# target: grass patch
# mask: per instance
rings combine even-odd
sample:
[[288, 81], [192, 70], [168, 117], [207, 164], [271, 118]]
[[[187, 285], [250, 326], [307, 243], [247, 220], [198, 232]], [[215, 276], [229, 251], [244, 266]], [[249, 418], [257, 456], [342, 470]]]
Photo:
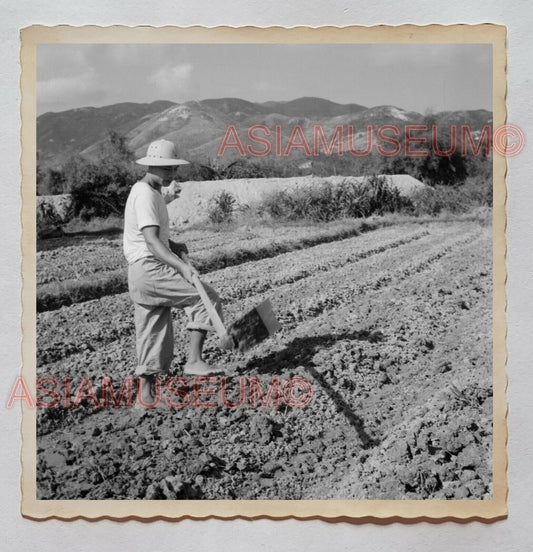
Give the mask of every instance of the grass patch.
[[127, 290], [127, 275], [125, 269], [109, 271], [101, 275], [92, 274], [91, 276], [57, 282], [46, 284], [38, 287], [36, 300], [37, 304], [37, 312], [53, 310], [66, 306], [113, 294], [122, 293]]
[[66, 224], [62, 226], [63, 233], [66, 235], [83, 235], [106, 234], [122, 232], [124, 223], [123, 218], [116, 215], [112, 215], [105, 217], [96, 217], [89, 220], [82, 220], [79, 216], [72, 219]]

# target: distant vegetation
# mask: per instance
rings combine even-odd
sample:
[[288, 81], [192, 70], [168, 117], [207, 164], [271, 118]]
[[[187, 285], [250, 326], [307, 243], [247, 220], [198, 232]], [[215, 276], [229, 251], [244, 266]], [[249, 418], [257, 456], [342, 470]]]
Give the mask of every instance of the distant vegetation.
[[[492, 158], [481, 154], [463, 156], [458, 152], [445, 156], [437, 156], [429, 147], [430, 153], [421, 157], [383, 156], [375, 153], [359, 157], [346, 154], [342, 156], [322, 154], [306, 160], [290, 158], [269, 157], [248, 159], [244, 158], [224, 164], [218, 159], [208, 160], [203, 164], [194, 162], [180, 169], [180, 180], [213, 180], [222, 179], [288, 177], [312, 174], [316, 176], [347, 175], [408, 174], [429, 185], [433, 188], [407, 201], [374, 177], [367, 188], [342, 186], [338, 189], [325, 186], [313, 191], [280, 192], [266, 200], [261, 209], [272, 216], [293, 219], [301, 217], [316, 220], [331, 220], [342, 216], [360, 217], [375, 213], [402, 211], [410, 211], [414, 214], [434, 214], [443, 211], [462, 212], [473, 204], [492, 204]], [[127, 145], [126, 136], [111, 130], [99, 146], [95, 156], [90, 160], [78, 155], [72, 156], [60, 167], [43, 167], [37, 160], [37, 195], [72, 194], [74, 201], [74, 215], [77, 220], [89, 221], [95, 218], [121, 217], [131, 185], [142, 175], [142, 168], [134, 163], [134, 155]], [[236, 205], [233, 197], [227, 196], [213, 198], [208, 215], [211, 222], [217, 223], [231, 220]], [[438, 147], [445, 152], [449, 146], [449, 140], [440, 136]], [[431, 125], [433, 121], [428, 116], [426, 124]]]
[[[470, 178], [465, 184], [458, 186], [449, 186], [439, 185], [415, 191], [408, 197], [403, 195], [387, 181], [387, 177], [374, 175], [362, 183], [357, 183], [346, 181], [338, 185], [324, 182], [312, 188], [300, 187], [278, 191], [265, 195], [264, 200], [248, 211], [247, 216], [258, 220], [266, 218], [284, 221], [295, 221], [304, 220], [318, 222], [327, 222], [343, 219], [362, 218], [390, 213], [399, 213], [414, 216], [436, 216], [444, 212], [452, 214], [463, 214], [479, 207], [492, 207], [492, 183], [488, 180]], [[237, 216], [238, 202], [230, 192], [222, 191], [211, 199], [208, 212], [209, 221], [217, 224], [231, 223]]]
[[346, 181], [337, 186], [327, 183], [311, 188], [297, 188], [293, 190], [284, 190], [268, 195], [260, 206], [262, 211], [275, 218], [281, 218], [289, 220], [308, 219], [319, 222], [326, 222], [343, 218], [361, 218], [376, 214], [392, 213], [404, 210], [410, 206], [409, 199], [401, 195], [397, 189], [390, 186], [385, 177], [372, 176], [360, 184]]
[[[428, 155], [417, 157], [394, 156], [388, 157], [375, 153], [359, 157], [347, 153], [342, 156], [321, 154], [309, 159], [304, 159], [267, 156], [263, 158], [242, 158], [222, 166], [218, 159], [209, 162], [208, 167], [202, 165], [206, 179], [192, 163], [190, 174], [183, 173], [186, 180], [204, 180], [246, 178], [284, 178], [311, 174], [317, 176], [346, 175], [363, 176], [375, 174], [408, 174], [431, 186], [455, 186], [464, 184], [469, 177], [492, 179], [492, 157], [488, 157], [482, 152], [478, 155], [468, 154], [464, 156], [458, 151], [446, 156], [439, 156], [430, 149]], [[449, 148], [449, 141], [441, 138], [438, 143], [438, 150], [445, 151]]]

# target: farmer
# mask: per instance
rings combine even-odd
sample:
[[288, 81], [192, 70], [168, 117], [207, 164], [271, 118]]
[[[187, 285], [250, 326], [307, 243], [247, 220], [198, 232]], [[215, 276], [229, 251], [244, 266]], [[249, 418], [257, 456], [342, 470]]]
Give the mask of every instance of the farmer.
[[[162, 187], [168, 187], [171, 182], [175, 197], [180, 194], [179, 184], [173, 181], [177, 167], [189, 163], [177, 157], [174, 144], [166, 140], [157, 140], [149, 145], [146, 156], [136, 162], [148, 168], [144, 177], [133, 185], [125, 206], [123, 247], [128, 266], [128, 286], [130, 296], [134, 304], [135, 314], [137, 366], [136, 375], [140, 376], [139, 381], [141, 405], [147, 407], [155, 402], [154, 382], [157, 376], [168, 372], [172, 360], [174, 344], [171, 307], [183, 308], [189, 318], [190, 344], [188, 360], [184, 368], [184, 374], [194, 376], [206, 376], [217, 372], [203, 360], [202, 351], [206, 334], [212, 327], [209, 317], [192, 282], [193, 274], [198, 275], [198, 271], [180, 256], [188, 252], [186, 244], [176, 243], [169, 239], [169, 219], [165, 201], [162, 195]], [[218, 312], [222, 316], [220, 298], [212, 288], [204, 284], [207, 292]]]

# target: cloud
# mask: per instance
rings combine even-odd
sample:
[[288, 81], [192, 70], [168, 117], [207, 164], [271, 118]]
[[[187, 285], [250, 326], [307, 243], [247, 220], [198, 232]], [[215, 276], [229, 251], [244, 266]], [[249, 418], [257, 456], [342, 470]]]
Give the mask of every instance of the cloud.
[[150, 44], [64, 44], [37, 45], [38, 112], [57, 111], [90, 105], [97, 106], [121, 102], [147, 102], [164, 99], [180, 102], [192, 99], [234, 96], [253, 101], [288, 100], [307, 95], [319, 96], [344, 103], [353, 102], [365, 105], [391, 104], [421, 111], [431, 104], [440, 110], [475, 105], [491, 104], [492, 79], [490, 45], [480, 44]]
[[145, 67], [153, 66], [154, 60], [159, 60], [162, 62], [169, 59], [176, 59], [176, 56], [180, 56], [184, 49], [184, 45], [166, 44], [146, 44], [110, 44], [100, 45], [107, 61], [116, 66], [128, 65], [139, 65]]
[[170, 95], [174, 97], [188, 88], [193, 70], [193, 65], [190, 63], [182, 63], [172, 67], [164, 66], [148, 78], [148, 82], [156, 87], [159, 96], [166, 95]]
[[101, 100], [105, 93], [104, 89], [99, 85], [94, 70], [91, 69], [80, 75], [64, 77], [63, 76], [37, 82], [37, 95], [38, 111], [42, 112], [43, 108], [52, 108], [56, 105], [66, 104], [70, 104], [79, 106], [86, 105], [97, 100]]

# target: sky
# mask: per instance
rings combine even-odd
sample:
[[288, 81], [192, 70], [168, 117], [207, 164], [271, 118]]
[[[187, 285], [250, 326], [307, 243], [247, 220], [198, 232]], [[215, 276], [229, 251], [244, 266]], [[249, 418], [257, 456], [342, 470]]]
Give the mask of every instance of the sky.
[[89, 106], [97, 107], [123, 102], [151, 102], [157, 100], [180, 102], [212, 98], [235, 97], [255, 102], [292, 100], [304, 96], [314, 96], [340, 103], [355, 103], [369, 107], [388, 105], [420, 112], [468, 109], [492, 109], [492, 50], [489, 44], [39, 44], [37, 51], [37, 114]]

